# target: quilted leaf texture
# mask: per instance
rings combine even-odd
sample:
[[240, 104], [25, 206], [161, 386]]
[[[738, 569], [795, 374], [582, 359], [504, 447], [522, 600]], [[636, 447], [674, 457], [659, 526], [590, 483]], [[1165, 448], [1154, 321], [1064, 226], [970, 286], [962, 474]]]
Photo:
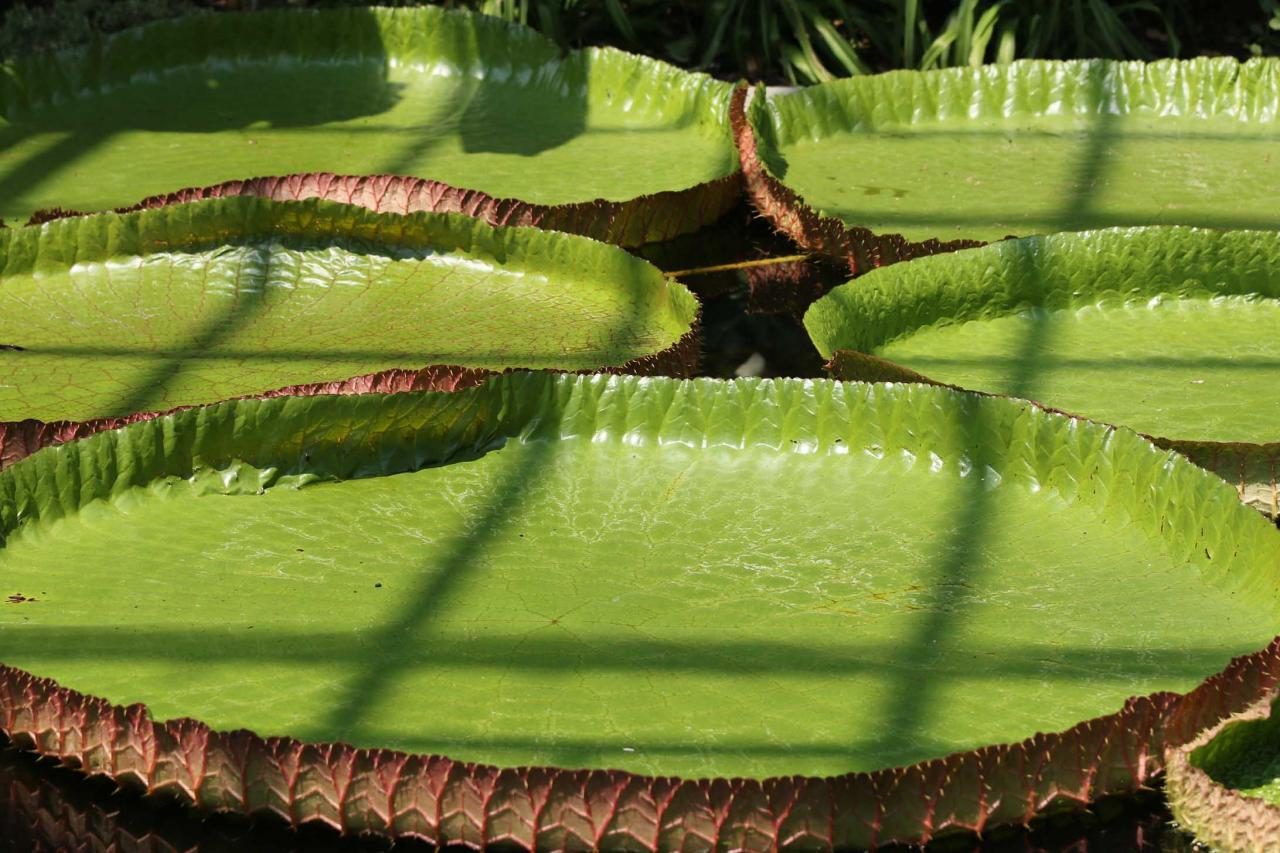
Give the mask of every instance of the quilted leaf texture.
[[[117, 704], [12, 665], [17, 644], [6, 644], [8, 664], [0, 669], [0, 726], [17, 744], [138, 791], [163, 793], [200, 810], [272, 814], [293, 825], [320, 823], [341, 831], [478, 847], [499, 842], [524, 849], [759, 850], [868, 848], [986, 830], [1147, 787], [1164, 771], [1166, 751], [1273, 693], [1280, 678], [1280, 639], [1260, 651], [1237, 656], [1217, 675], [1181, 694], [1164, 690], [1132, 697], [1102, 714], [1059, 730], [949, 753], [930, 760], [857, 772], [712, 777], [460, 760], [441, 755], [217, 728], [190, 718], [156, 719], [143, 704]], [[222, 488], [242, 513], [265, 493], [258, 485], [227, 492], [232, 465], [253, 466], [262, 485], [307, 473], [328, 477], [312, 494], [403, 472], [440, 472], [461, 458], [465, 465], [557, 441], [576, 454], [617, 445], [652, 469], [666, 453], [707, 454], [712, 460], [766, 458], [770, 483], [820, 453], [828, 464], [863, 455], [943, 459], [953, 454], [975, 419], [986, 421], [984, 463], [1005, 488], [1055, 492], [1061, 500], [1108, 508], [1109, 517], [1160, 538], [1207, 583], [1264, 611], [1250, 630], [1229, 627], [1243, 645], [1274, 625], [1276, 541], [1268, 524], [1241, 506], [1223, 483], [1126, 431], [1057, 416], [1024, 404], [927, 387], [809, 382], [723, 382], [515, 374], [448, 394], [427, 393], [245, 400], [185, 411], [38, 453], [0, 473], [0, 520], [7, 560], [23, 545], [26, 527], [72, 519], [84, 504], [113, 499], [136, 501], [142, 487], [191, 479], [194, 458], [212, 471], [200, 488]], [[574, 476], [573, 489], [584, 489], [591, 477]], [[797, 467], [810, 488], [815, 469]]]
[[[512, 199], [496, 199], [476, 191], [461, 190], [436, 182], [399, 176], [348, 176], [314, 173], [231, 181], [209, 187], [191, 188], [148, 198], [135, 205], [117, 208], [118, 213], [210, 198], [247, 195], [283, 201], [319, 198], [360, 206], [380, 212], [407, 213], [426, 211], [462, 213], [496, 225], [537, 227], [582, 235], [640, 250], [639, 254], [664, 270], [683, 270], [736, 263], [741, 257], [744, 244], [752, 243], [754, 256], [769, 257], [794, 252], [794, 246], [762, 225], [742, 196], [740, 172], [707, 185], [692, 200], [687, 193], [658, 194], [623, 205], [603, 200], [553, 207], [532, 205]], [[813, 260], [746, 270], [750, 292], [749, 310], [755, 313], [803, 313], [803, 309], [844, 278], [835, 266]], [[686, 283], [703, 296], [717, 295], [738, 286], [732, 270], [711, 274], [700, 273]], [[677, 230], [681, 236], [654, 243], [642, 243], [648, 234], [667, 233], [644, 222], [646, 216], [668, 223], [690, 219]], [[52, 210], [37, 211], [30, 224], [85, 214], [78, 211]]]
[[[1216, 474], [1235, 488], [1241, 501], [1274, 519], [1280, 519], [1280, 443], [1257, 444], [1226, 442], [1189, 441], [1145, 436], [1155, 444], [1178, 452], [1200, 467]], [[872, 382], [906, 382], [965, 390], [958, 386], [940, 382], [895, 362], [853, 350], [840, 349], [835, 351], [825, 367], [837, 379]]]
[[[18, 58], [0, 85], [0, 144], [10, 156], [0, 171], [0, 213], [11, 222], [60, 214], [52, 207], [101, 212], [186, 187], [221, 185], [217, 192], [244, 191], [243, 177], [302, 172], [289, 191], [356, 196], [383, 209], [467, 211], [495, 222], [534, 224], [635, 247], [694, 231], [725, 213], [740, 198], [740, 177], [726, 117], [730, 84], [617, 50], [596, 48], [563, 54], [554, 42], [531, 30], [482, 15], [429, 7], [409, 9], [345, 9], [283, 14], [279, 11], [187, 18], [129, 30], [80, 49]], [[401, 176], [331, 181], [324, 168], [346, 174]], [[66, 178], [71, 172], [101, 176], [93, 182]]]
[[1276, 464], [1280, 454], [1280, 407], [1272, 390], [1280, 374], [1280, 347], [1272, 331], [1280, 321], [1280, 279], [1274, 274], [1280, 246], [1274, 232], [1152, 227], [1059, 234], [1013, 240], [882, 270], [836, 288], [809, 308], [804, 324], [837, 378], [924, 382], [1021, 397], [1096, 420], [1131, 427], [1180, 452], [1232, 483], [1243, 500], [1273, 516], [1277, 515]]
[[1241, 63], [1227, 57], [1184, 61], [1020, 61], [1007, 65], [896, 72], [836, 81], [777, 96], [758, 95], [745, 112], [739, 92], [732, 119], [748, 189], [762, 212], [809, 249], [847, 261], [854, 275], [883, 264], [938, 251], [1021, 236], [1122, 226], [1161, 225], [1269, 229], [1278, 224], [1269, 199], [1277, 167], [1259, 153], [1274, 135], [1280, 67], [1272, 58]]
[[[238, 399], [266, 399], [283, 396], [345, 395], [399, 393], [413, 391], [453, 391], [476, 386], [497, 373], [490, 371], [452, 366], [434, 366], [415, 371], [393, 370], [332, 382], [291, 386]], [[45, 422], [33, 419], [0, 423], [0, 470], [41, 449], [182, 411], [188, 406], [161, 412], [142, 412], [123, 417], [73, 421]], [[667, 351], [633, 360], [617, 368], [603, 368], [596, 372], [604, 374], [648, 376], [670, 373], [687, 376], [696, 373], [701, 357], [701, 339], [697, 323]]]
[[622, 250], [567, 235], [487, 224], [451, 213], [381, 213], [317, 198], [287, 202], [247, 195], [168, 204], [136, 212], [71, 218], [8, 232], [0, 250], [0, 468], [43, 446], [196, 404], [234, 397], [451, 390], [505, 369], [524, 368], [686, 375], [696, 372], [700, 354], [697, 300], [682, 286]]
[[1216, 474], [1235, 487], [1241, 500], [1273, 518], [1280, 519], [1280, 442], [1262, 444], [1180, 441], [1156, 438], [1154, 443], [1177, 451], [1198, 465]]
[[[417, 391], [452, 391], [477, 385], [496, 374], [490, 371], [445, 366], [425, 368], [417, 371], [393, 370], [331, 382], [291, 386], [244, 398], [266, 399], [279, 396], [341, 395]], [[30, 419], [20, 421], [0, 422], [0, 470], [45, 447], [59, 444], [181, 411], [187, 406], [164, 412], [143, 412], [116, 418], [102, 418], [83, 421], [64, 421], [46, 422]]]

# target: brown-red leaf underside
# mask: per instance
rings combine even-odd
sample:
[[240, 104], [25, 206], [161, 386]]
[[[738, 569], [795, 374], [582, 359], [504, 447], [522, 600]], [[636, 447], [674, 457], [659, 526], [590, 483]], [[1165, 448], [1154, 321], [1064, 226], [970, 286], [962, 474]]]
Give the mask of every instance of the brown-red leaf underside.
[[333, 743], [309, 744], [287, 737], [262, 738], [250, 731], [216, 732], [196, 720], [153, 721], [144, 705], [117, 706], [16, 669], [0, 666], [0, 725], [17, 744], [131, 788], [170, 795], [199, 810], [273, 814], [294, 825], [319, 821], [344, 833], [419, 838], [438, 845], [459, 844], [477, 848], [499, 843], [525, 849], [754, 850], [871, 848], [895, 842], [922, 842], [952, 831], [981, 832], [996, 825], [1026, 823], [1040, 813], [1081, 806], [1104, 795], [1128, 793], [1148, 785], [1164, 770], [1164, 752], [1267, 696], [1280, 681], [1280, 637], [1263, 651], [1238, 658], [1186, 696], [1165, 692], [1129, 699], [1121, 710], [1054, 734], [1038, 734], [1020, 743], [991, 746], [910, 766], [826, 778], [796, 776], [765, 779], [689, 779], [642, 776], [623, 771], [493, 766]]
[[1166, 793], [1179, 821], [1201, 841], [1224, 853], [1250, 853], [1257, 850], [1271, 849], [1267, 845], [1280, 839], [1280, 808], [1258, 797], [1242, 794], [1213, 779], [1206, 771], [1191, 762], [1192, 752], [1214, 740], [1227, 726], [1270, 717], [1276, 697], [1274, 692], [1249, 708], [1211, 726], [1187, 743], [1166, 749]]
[[[441, 182], [407, 176], [389, 175], [357, 176], [318, 172], [233, 180], [210, 186], [186, 188], [171, 193], [149, 197], [133, 205], [115, 209], [123, 213], [207, 199], [236, 196], [256, 196], [278, 201], [321, 199], [355, 205], [385, 213], [443, 212], [464, 214], [497, 226], [530, 226], [576, 234], [626, 247], [667, 240], [696, 230], [728, 212], [741, 196], [741, 174], [736, 173], [683, 190], [661, 192], [625, 201], [598, 200], [562, 205], [540, 205], [509, 198], [497, 198], [481, 191], [458, 188]], [[32, 225], [83, 213], [53, 209], [37, 211], [27, 224]]]

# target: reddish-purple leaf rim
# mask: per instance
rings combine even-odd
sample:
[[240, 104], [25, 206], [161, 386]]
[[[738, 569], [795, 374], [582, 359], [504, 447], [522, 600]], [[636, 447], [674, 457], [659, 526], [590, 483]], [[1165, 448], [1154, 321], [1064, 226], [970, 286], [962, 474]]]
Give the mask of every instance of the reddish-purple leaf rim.
[[[326, 171], [233, 180], [205, 187], [191, 187], [149, 197], [131, 205], [115, 208], [119, 214], [208, 199], [247, 196], [283, 201], [321, 199], [359, 206], [376, 212], [404, 214], [423, 212], [460, 213], [497, 226], [527, 226], [575, 234], [626, 247], [635, 247], [684, 235], [720, 218], [731, 209], [741, 196], [741, 175], [736, 172], [691, 189], [656, 193], [620, 203], [603, 199], [575, 204], [541, 205], [510, 198], [496, 198], [481, 191], [458, 188], [436, 181], [400, 175], [337, 175]], [[26, 224], [35, 225], [62, 218], [87, 215], [81, 211], [54, 208], [37, 211]]]
[[[866, 228], [849, 226], [834, 217], [825, 217], [806, 204], [798, 194], [769, 173], [759, 156], [755, 135], [747, 115], [748, 88], [744, 85], [735, 89], [730, 108], [730, 119], [738, 149], [742, 172], [747, 192], [759, 212], [774, 223], [775, 227], [805, 249], [819, 253], [845, 265], [850, 275], [856, 276], [871, 269], [914, 258], [984, 245], [981, 241], [965, 240], [940, 241], [935, 239], [913, 242], [899, 234], [877, 234]], [[755, 97], [763, 97], [763, 89], [757, 89]]]
[[[898, 842], [920, 843], [954, 832], [978, 832], [1147, 787], [1162, 773], [1166, 747], [1184, 744], [1205, 728], [1259, 700], [1280, 682], [1279, 638], [1262, 651], [1240, 656], [1188, 693], [1159, 692], [1127, 699], [1118, 709], [1057, 732], [955, 753], [913, 765], [837, 775], [757, 778], [680, 778], [604, 769], [497, 766], [442, 757], [213, 729], [192, 719], [153, 720], [143, 705], [121, 706], [10, 666], [0, 670], [0, 725], [20, 745], [143, 792], [166, 793], [198, 809], [273, 814], [293, 824], [320, 821], [343, 832], [416, 837], [441, 844], [510, 842], [524, 848], [615, 848], [626, 842], [651, 850], [729, 846], [745, 849], [873, 847]], [[359, 468], [362, 453], [381, 459], [397, 440], [378, 429], [351, 431], [353, 416], [364, 426], [385, 415], [411, 442], [406, 457], [428, 465], [436, 423], [442, 448], [492, 446], [496, 438], [535, 423], [539, 436], [596, 437], [624, 428], [631, 446], [694, 441], [782, 448], [781, 453], [841, 453], [859, 434], [854, 421], [832, 418], [842, 404], [881, 405], [910, 401], [910, 409], [885, 409], [896, 435], [917, 435], [941, 408], [954, 414], [977, 405], [1040, 437], [1062, 436], [1068, 444], [1035, 455], [1034, 470], [1052, 475], [1064, 457], [1107, 450], [1084, 467], [1060, 474], [1087, 495], [1114, 494], [1088, 484], [1120, 458], [1134, 461], [1139, 494], [1159, 483], [1190, 487], [1184, 498], [1168, 495], [1133, 511], [1144, 530], [1187, 529], [1178, 549], [1229, 549], [1262, 557], [1261, 573], [1225, 581], [1265, 587], [1271, 533], [1206, 476], [1124, 431], [1065, 421], [1033, 407], [932, 389], [828, 383], [727, 383], [516, 375], [453, 394], [232, 402], [190, 411], [35, 456], [4, 473], [5, 486], [47, 489], [61, 496], [74, 481], [83, 501], [93, 498], [95, 469], [116, 470], [110, 455], [134, 445], [150, 449], [105, 480], [113, 491], [189, 465], [197, 456], [216, 468], [230, 458], [268, 466], [292, 457], [335, 459], [334, 473]], [[25, 499], [5, 509], [10, 523], [46, 510]], [[779, 406], [798, 394], [823, 406]], [[814, 448], [797, 450], [798, 439], [816, 428]], [[727, 391], [733, 395], [713, 420], [705, 416]], [[1212, 532], [1184, 526], [1184, 517], [1199, 518]], [[52, 518], [69, 508], [56, 502], [47, 505]], [[634, 394], [644, 418], [627, 412]]]
[[1280, 807], [1259, 797], [1242, 794], [1217, 780], [1197, 764], [1193, 754], [1209, 745], [1231, 727], [1266, 721], [1272, 717], [1278, 694], [1273, 690], [1249, 707], [1211, 725], [1184, 744], [1167, 747], [1165, 757], [1166, 769], [1165, 790], [1175, 818], [1201, 841], [1224, 853], [1248, 853], [1272, 849], [1280, 839]]
[[[589, 372], [686, 377], [696, 374], [701, 358], [700, 307], [681, 285], [664, 279], [657, 270], [616, 249], [586, 240], [524, 228], [516, 229], [421, 210], [398, 214], [331, 202], [336, 198], [349, 199], [337, 187], [354, 186], [372, 193], [374, 186], [387, 186], [378, 179], [346, 181], [311, 175], [304, 179], [241, 183], [149, 201], [132, 212], [78, 217], [50, 216], [48, 224], [11, 231], [0, 260], [7, 275], [17, 275], [38, 264], [44, 272], [64, 269], [76, 262], [137, 255], [183, 247], [205, 248], [223, 241], [292, 238], [319, 241], [353, 239], [386, 246], [388, 251], [412, 243], [430, 247], [434, 240], [462, 236], [449, 251], [488, 246], [502, 264], [508, 256], [555, 255], [578, 247], [599, 260], [605, 256], [640, 277], [626, 285], [656, 290], [658, 306], [675, 297], [689, 319], [682, 332], [673, 327], [662, 348], [623, 361], [583, 370]], [[470, 387], [502, 370], [489, 365], [429, 364], [418, 368], [412, 356], [405, 356], [403, 366], [318, 382], [298, 382], [225, 396], [242, 398], [442, 390]], [[85, 417], [35, 417], [0, 419], [0, 469], [44, 447], [187, 408], [187, 400], [166, 405], [133, 407]], [[41, 354], [29, 345], [8, 347], [16, 360]], [[562, 279], [581, 267], [559, 260]], [[544, 245], [540, 251], [520, 248], [528, 239]], [[454, 320], [457, 330], [468, 326], [465, 316]], [[388, 186], [403, 187], [405, 183], [393, 181]], [[22, 411], [10, 401], [9, 411]], [[24, 326], [10, 331], [21, 335]]]
[[274, 815], [294, 825], [318, 821], [344, 833], [417, 838], [439, 845], [460, 844], [479, 849], [499, 842], [523, 849], [734, 849], [747, 850], [872, 848], [892, 843], [923, 843], [951, 832], [979, 832], [1003, 824], [1025, 824], [1041, 813], [1081, 807], [1102, 796], [1138, 791], [1158, 780], [1170, 749], [1267, 696], [1280, 681], [1280, 638], [1261, 652], [1241, 657], [1186, 696], [1164, 693], [1131, 699], [1119, 712], [1060, 731], [901, 768], [826, 778], [796, 776], [765, 779], [688, 779], [641, 776], [623, 771], [501, 767], [454, 761], [446, 757], [354, 748], [340, 743], [308, 744], [292, 738], [262, 738], [249, 731], [217, 732], [194, 720], [153, 721], [144, 705], [122, 707], [9, 667], [0, 667], [0, 722], [16, 744], [131, 788], [172, 797], [203, 811]]

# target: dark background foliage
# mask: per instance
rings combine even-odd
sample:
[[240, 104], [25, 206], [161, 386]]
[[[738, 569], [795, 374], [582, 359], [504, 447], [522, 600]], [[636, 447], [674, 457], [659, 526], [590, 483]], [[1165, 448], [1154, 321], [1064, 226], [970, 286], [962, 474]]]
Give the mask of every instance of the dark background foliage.
[[[477, 10], [537, 27], [567, 47], [589, 44], [612, 44], [727, 77], [796, 84], [898, 68], [926, 68], [1027, 58], [1109, 57], [1146, 59], [1221, 54], [1244, 56], [1280, 53], [1280, 0], [673, 0], [437, 0], [437, 5]], [[345, 5], [364, 0], [18, 0], [7, 9], [0, 30], [0, 58], [33, 49], [63, 47], [142, 22], [202, 10]], [[423, 5], [422, 0], [383, 0], [382, 5]]]

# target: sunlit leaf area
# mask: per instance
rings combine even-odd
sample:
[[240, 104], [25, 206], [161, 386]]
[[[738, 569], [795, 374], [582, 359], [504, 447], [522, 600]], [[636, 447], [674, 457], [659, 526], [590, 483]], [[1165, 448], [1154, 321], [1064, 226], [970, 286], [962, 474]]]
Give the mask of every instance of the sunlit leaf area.
[[0, 11], [0, 848], [17, 850], [1034, 851], [1269, 851], [1280, 843], [1280, 34], [1280, 3], [1248, 0], [1229, 11], [1198, 0], [705, 0], [453, 0], [372, 5], [342, 0], [19, 0]]

